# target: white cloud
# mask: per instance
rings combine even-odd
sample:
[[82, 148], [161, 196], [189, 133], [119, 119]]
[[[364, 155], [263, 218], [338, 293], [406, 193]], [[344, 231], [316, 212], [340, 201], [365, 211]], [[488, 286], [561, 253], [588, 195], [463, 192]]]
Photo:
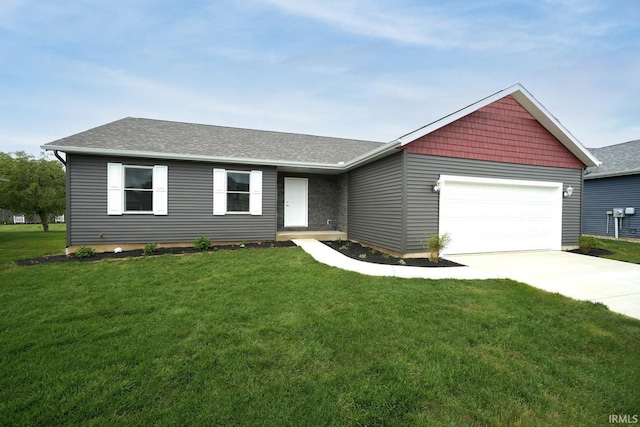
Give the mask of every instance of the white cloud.
[[312, 0], [260, 0], [289, 13], [305, 16], [309, 18], [337, 26], [345, 31], [356, 34], [386, 39], [397, 42], [421, 45], [445, 45], [447, 41], [432, 35], [445, 28], [437, 19], [430, 19], [425, 16], [419, 18], [410, 14], [408, 10], [400, 11], [385, 7], [379, 3], [374, 4], [355, 0], [317, 2]]
[[507, 2], [493, 1], [480, 3], [472, 2], [445, 2], [438, 4], [402, 0], [386, 1], [344, 0], [329, 0], [321, 2], [313, 0], [255, 0], [275, 7], [287, 13], [301, 16], [336, 27], [345, 32], [403, 44], [443, 49], [456, 49], [476, 51], [493, 51], [520, 52], [535, 49], [554, 49], [559, 46], [577, 45], [586, 37], [600, 37], [615, 29], [616, 24], [604, 18], [600, 11], [602, 4], [594, 1], [572, 0], [550, 0], [545, 4], [532, 3], [527, 6], [531, 12], [515, 12], [519, 8]]

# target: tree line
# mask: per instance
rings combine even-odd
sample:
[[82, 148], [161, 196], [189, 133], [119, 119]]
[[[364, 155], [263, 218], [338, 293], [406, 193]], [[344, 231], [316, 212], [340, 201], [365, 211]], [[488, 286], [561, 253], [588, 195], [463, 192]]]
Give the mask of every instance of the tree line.
[[50, 218], [64, 213], [66, 201], [65, 194], [65, 170], [62, 164], [56, 160], [49, 160], [43, 155], [37, 158], [22, 151], [11, 153], [0, 152], [0, 178], [4, 178], [0, 182], [0, 208], [10, 210], [16, 213], [31, 214], [36, 214], [40, 217], [44, 232], [48, 231]]

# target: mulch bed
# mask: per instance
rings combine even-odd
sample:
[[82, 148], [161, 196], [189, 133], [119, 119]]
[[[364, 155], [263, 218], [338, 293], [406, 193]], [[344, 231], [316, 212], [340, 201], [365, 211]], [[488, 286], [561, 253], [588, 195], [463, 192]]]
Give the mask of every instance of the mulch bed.
[[[427, 258], [398, 258], [391, 256], [386, 256], [382, 253], [378, 251], [373, 252], [371, 248], [365, 247], [357, 243], [349, 241], [323, 241], [322, 243], [343, 254], [351, 258], [361, 261], [380, 264], [395, 265], [402, 265], [424, 267], [458, 267], [463, 265], [448, 260], [442, 259], [437, 263], [433, 263]], [[364, 253], [367, 257], [360, 258]], [[405, 264], [400, 263], [400, 260], [404, 260]]]
[[567, 252], [569, 252], [583, 255], [587, 255], [591, 256], [598, 257], [605, 255], [611, 255], [614, 253], [613, 252], [603, 249], [593, 248], [587, 253], [583, 253], [585, 252], [580, 251], [580, 249], [574, 249]]
[[[190, 253], [198, 253], [203, 251], [197, 250], [193, 247], [166, 248], [160, 248], [153, 254], [149, 255], [145, 255], [142, 249], [137, 250], [123, 251], [119, 253], [110, 252], [96, 253], [94, 256], [85, 258], [78, 258], [74, 255], [54, 255], [17, 261], [16, 264], [20, 266], [36, 265], [40, 264], [66, 262], [92, 262], [107, 259], [123, 259], [135, 257], [147, 257], [168, 254], [174, 254], [178, 255]], [[268, 242], [248, 243], [243, 246], [246, 248], [261, 248], [286, 247], [297, 246], [291, 241], [266, 241]], [[215, 245], [209, 250], [204, 252], [213, 252], [221, 250], [238, 250], [244, 248], [240, 245]]]
[[[398, 258], [391, 256], [386, 257], [379, 251], [372, 252], [371, 248], [365, 247], [358, 243], [347, 241], [323, 241], [324, 244], [349, 257], [360, 261], [380, 264], [416, 266], [421, 267], [455, 267], [463, 265], [443, 259], [436, 263], [432, 263], [428, 258]], [[127, 251], [123, 251], [119, 253], [110, 252], [96, 253], [93, 257], [78, 258], [74, 255], [54, 255], [17, 261], [16, 265], [23, 266], [65, 262], [92, 262], [107, 259], [123, 259], [137, 257], [145, 257], [169, 254], [174, 254], [178, 255], [190, 253], [197, 253], [201, 252], [192, 247], [183, 247], [179, 248], [158, 248], [153, 255], [145, 255], [142, 249]], [[247, 243], [244, 247], [251, 248], [291, 247], [296, 245], [291, 241], [268, 241], [256, 243]], [[604, 255], [612, 255], [611, 251], [603, 249], [592, 248], [588, 254], [584, 254], [578, 249], [572, 250], [568, 252], [598, 257]], [[237, 250], [243, 248], [239, 245], [216, 245], [208, 251], [213, 252], [221, 250]], [[400, 263], [400, 259], [404, 260], [405, 264]], [[363, 253], [366, 257], [360, 258]]]

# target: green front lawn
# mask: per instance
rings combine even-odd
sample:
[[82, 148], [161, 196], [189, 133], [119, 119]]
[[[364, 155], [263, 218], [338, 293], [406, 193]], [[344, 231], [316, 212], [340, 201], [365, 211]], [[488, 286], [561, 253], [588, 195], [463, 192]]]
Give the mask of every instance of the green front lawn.
[[[508, 280], [473, 281], [401, 279], [364, 276], [319, 264], [298, 248], [271, 248], [87, 263], [67, 263], [0, 269], [0, 425], [57, 425], [82, 424], [105, 425], [469, 425], [607, 425], [611, 414], [640, 414], [638, 371], [640, 364], [640, 321], [611, 313], [600, 305], [574, 301]], [[0, 233], [0, 250], [11, 252], [4, 234]], [[40, 255], [50, 251], [42, 242]]]
[[603, 256], [603, 258], [607, 258], [615, 260], [640, 264], [640, 242], [631, 242], [620, 240], [596, 239], [597, 243], [595, 247], [613, 252], [613, 254]]
[[9, 267], [17, 260], [38, 257], [43, 255], [58, 254], [62, 254], [65, 252], [66, 240], [66, 224], [50, 224], [49, 228], [49, 232], [43, 232], [41, 224], [13, 224], [11, 225], [0, 225], [0, 270]]

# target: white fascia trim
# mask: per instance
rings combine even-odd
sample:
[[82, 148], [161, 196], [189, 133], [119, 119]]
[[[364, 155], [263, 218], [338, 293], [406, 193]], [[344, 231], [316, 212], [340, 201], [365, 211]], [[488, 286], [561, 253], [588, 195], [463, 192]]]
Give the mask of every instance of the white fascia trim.
[[531, 114], [553, 135], [570, 151], [587, 166], [596, 166], [602, 163], [580, 143], [561, 123], [520, 84], [518, 83], [481, 100], [449, 115], [399, 138], [402, 146], [458, 120], [508, 95], [512, 95], [517, 102]]
[[446, 175], [440, 175], [438, 182], [446, 185], [446, 181], [453, 182], [472, 183], [483, 184], [506, 185], [518, 186], [541, 187], [558, 188], [562, 189], [563, 183], [561, 182], [540, 181], [524, 180], [490, 178], [466, 176]]
[[399, 139], [397, 139], [381, 146], [350, 161], [346, 164], [344, 166], [345, 169], [351, 169], [366, 163], [370, 162], [387, 155], [392, 151], [401, 146], [401, 143]]
[[564, 127], [540, 102], [521, 85], [516, 85], [520, 88], [510, 93], [516, 101], [532, 115], [573, 154], [587, 166], [598, 166], [602, 163], [574, 137], [569, 130]]
[[238, 164], [283, 167], [293, 167], [310, 169], [329, 170], [341, 171], [345, 169], [345, 165], [288, 161], [282, 161], [267, 159], [239, 158], [192, 155], [173, 153], [163, 153], [139, 151], [118, 150], [76, 147], [71, 147], [44, 145], [40, 147], [45, 150], [58, 151], [75, 154], [81, 154], [130, 157], [156, 159], [198, 161], [215, 163]]

